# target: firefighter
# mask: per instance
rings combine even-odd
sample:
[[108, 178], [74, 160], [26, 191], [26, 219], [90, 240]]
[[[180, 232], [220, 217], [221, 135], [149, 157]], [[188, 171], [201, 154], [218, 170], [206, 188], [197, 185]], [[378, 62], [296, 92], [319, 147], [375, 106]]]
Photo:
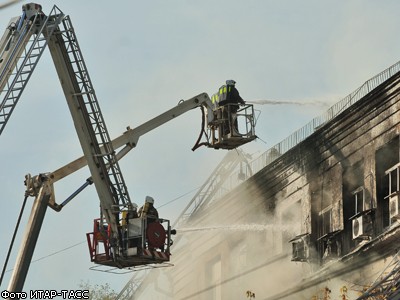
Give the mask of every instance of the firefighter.
[[132, 233], [130, 229], [130, 224], [129, 220], [134, 219], [139, 217], [138, 215], [137, 208], [137, 204], [133, 203], [129, 203], [127, 207], [127, 210], [122, 211], [121, 226], [123, 230], [124, 245], [125, 249], [129, 248], [136, 247], [140, 244], [140, 240], [136, 238], [131, 238]]
[[236, 82], [233, 80], [226, 80], [226, 85], [222, 86], [219, 91], [220, 96], [219, 105], [221, 106], [228, 105], [232, 105], [234, 110], [233, 112], [237, 111], [239, 107], [239, 104], [244, 105], [245, 101], [243, 100], [235, 86]]
[[130, 222], [127, 220], [131, 219], [138, 218], [137, 205], [138, 204], [133, 203], [129, 203], [127, 207], [127, 210], [122, 211], [122, 215], [121, 224], [123, 226], [127, 225]]
[[154, 206], [154, 200], [152, 197], [148, 196], [146, 196], [145, 200], [145, 204], [139, 209], [138, 213], [139, 217], [143, 218], [147, 218], [147, 222], [148, 224], [154, 222], [158, 220], [159, 216], [158, 217], [158, 212]]
[[224, 85], [219, 89], [218, 96], [219, 94], [218, 101], [218, 106], [223, 107], [222, 112], [223, 110], [223, 117], [229, 121], [223, 126], [223, 136], [231, 132], [231, 128], [234, 128], [238, 133], [238, 124], [236, 116], [236, 112], [238, 111], [240, 105], [244, 105], [245, 101], [243, 100], [235, 86], [236, 82], [233, 80], [226, 80], [226, 85]]

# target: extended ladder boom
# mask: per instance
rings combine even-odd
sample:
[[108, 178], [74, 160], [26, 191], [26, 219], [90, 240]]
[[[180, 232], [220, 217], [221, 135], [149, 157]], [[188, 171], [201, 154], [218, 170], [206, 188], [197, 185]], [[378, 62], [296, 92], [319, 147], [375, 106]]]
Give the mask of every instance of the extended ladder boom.
[[[123, 211], [134, 211], [118, 162], [125, 155], [136, 146], [140, 136], [196, 107], [203, 107], [203, 120], [202, 134], [208, 130], [207, 143], [200, 143], [201, 134], [195, 146], [204, 145], [216, 149], [233, 149], [255, 139], [253, 105], [246, 105], [238, 109], [229, 105], [214, 109], [208, 94], [203, 93], [180, 103], [168, 111], [133, 129], [129, 129], [118, 138], [111, 140], [72, 25], [69, 16], [64, 15], [55, 5], [48, 16], [44, 15], [39, 4], [30, 3], [24, 5], [22, 17], [13, 18], [0, 42], [0, 90], [2, 99], [0, 103], [0, 134], [1, 134], [44, 50], [48, 45], [71, 114], [84, 156], [53, 172], [26, 177], [27, 195], [35, 197], [34, 203], [27, 229], [22, 240], [22, 245], [8, 290], [12, 292], [21, 292], [48, 205], [59, 211], [62, 206], [55, 203], [54, 182], [74, 172], [87, 164], [91, 174], [90, 182], [94, 182], [100, 202], [102, 214], [94, 229], [95, 233], [103, 233], [106, 226], [108, 234], [101, 240], [97, 234], [93, 238], [94, 260], [97, 264], [102, 262], [96, 253], [96, 245], [100, 240], [107, 245], [106, 261], [102, 261], [104, 265], [112, 265], [120, 268], [134, 266], [140, 262], [153, 262], [156, 254], [164, 257], [156, 262], [169, 261], [169, 252], [171, 229], [167, 220], [167, 248], [163, 247], [164, 241], [152, 241], [152, 245], [164, 249], [161, 253], [143, 249], [127, 244], [123, 237], [125, 233], [130, 237], [137, 233], [127, 225], [123, 227], [119, 219]], [[149, 225], [149, 229], [157, 236], [166, 230]], [[239, 129], [238, 118], [243, 118], [244, 132]], [[148, 225], [145, 221], [142, 230]], [[142, 248], [146, 245], [142, 239]], [[130, 225], [137, 225], [133, 220]], [[118, 153], [114, 150], [122, 148]], [[204, 112], [207, 108], [207, 116]]]
[[71, 113], [79, 140], [85, 156], [101, 203], [102, 211], [108, 223], [116, 235], [119, 232], [118, 227], [118, 215], [120, 211], [120, 206], [127, 206], [130, 202], [128, 192], [121, 173], [99, 104], [92, 84], [71, 22], [68, 16], [63, 19], [60, 27], [50, 36], [48, 42], [50, 51]]
[[[54, 6], [51, 16], [46, 17], [41, 11], [41, 6], [36, 4], [29, 4], [29, 16], [24, 12], [20, 22], [28, 29], [35, 27], [36, 38], [29, 47], [27, 42], [13, 48], [13, 55], [6, 53], [12, 47], [6, 45], [2, 54], [6, 60], [2, 71], [1, 83], [13, 78], [11, 84], [7, 84], [5, 91], [5, 97], [0, 107], [2, 120], [0, 119], [0, 132], [4, 127], [40, 57], [46, 45], [48, 44], [74, 123], [78, 136], [100, 199], [103, 215], [112, 230], [111, 245], [116, 251], [120, 248], [118, 244], [120, 240], [119, 215], [122, 206], [126, 207], [130, 204], [130, 200], [101, 111], [69, 17], [65, 15]], [[49, 177], [42, 174], [26, 180], [28, 195], [36, 197], [30, 219], [35, 221], [29, 224], [22, 241], [22, 246], [17, 259], [17, 263], [9, 285], [9, 291], [21, 291], [38, 237], [48, 204], [54, 201], [53, 185]], [[29, 35], [21, 32], [20, 36], [29, 39]], [[23, 58], [20, 53], [27, 53]], [[15, 68], [14, 74], [9, 70]], [[15, 88], [19, 84], [23, 86]]]
[[65, 16], [55, 5], [47, 18], [41, 12], [41, 7], [36, 8], [40, 12], [32, 16], [26, 14], [26, 10], [30, 4], [22, 6], [25, 10], [21, 17], [15, 17], [11, 19], [3, 36], [0, 42], [0, 134], [2, 133], [14, 109], [46, 46], [47, 42], [45, 35], [50, 36], [54, 30]]

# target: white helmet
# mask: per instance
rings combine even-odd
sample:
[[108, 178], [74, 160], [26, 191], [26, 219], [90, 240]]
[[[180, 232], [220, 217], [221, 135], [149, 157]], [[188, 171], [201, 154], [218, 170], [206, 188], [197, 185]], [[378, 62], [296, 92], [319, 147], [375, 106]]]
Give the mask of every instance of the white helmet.
[[148, 196], [146, 196], [145, 200], [145, 204], [146, 203], [154, 204], [154, 199], [152, 197]]
[[233, 86], [237, 83], [233, 80], [226, 80], [226, 85], [231, 86]]

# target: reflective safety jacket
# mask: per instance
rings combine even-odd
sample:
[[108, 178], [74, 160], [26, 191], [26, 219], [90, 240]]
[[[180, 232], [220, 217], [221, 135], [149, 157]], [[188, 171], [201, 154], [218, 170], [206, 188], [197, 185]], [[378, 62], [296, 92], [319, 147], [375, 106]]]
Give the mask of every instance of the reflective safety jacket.
[[212, 101], [213, 107], [215, 110], [218, 106], [222, 106], [228, 104], [245, 104], [245, 102], [241, 97], [238, 91], [234, 86], [230, 86], [224, 85], [222, 86], [221, 86], [218, 92], [212, 95], [211, 101]]

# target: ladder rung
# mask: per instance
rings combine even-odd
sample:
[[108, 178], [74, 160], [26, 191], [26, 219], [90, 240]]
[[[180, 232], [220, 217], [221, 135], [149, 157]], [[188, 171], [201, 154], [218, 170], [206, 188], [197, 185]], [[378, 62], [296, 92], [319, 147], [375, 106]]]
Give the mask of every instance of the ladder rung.
[[[91, 92], [81, 92], [79, 93], [75, 93], [71, 94], [74, 96], [87, 95], [89, 95], [93, 93]], [[90, 103], [92, 102], [87, 102]]]
[[22, 90], [22, 87], [17, 88], [13, 87], [11, 90], [11, 92]]
[[15, 105], [13, 104], [7, 104], [9, 105], [0, 106], [0, 109], [3, 110], [5, 108], [13, 107]]

